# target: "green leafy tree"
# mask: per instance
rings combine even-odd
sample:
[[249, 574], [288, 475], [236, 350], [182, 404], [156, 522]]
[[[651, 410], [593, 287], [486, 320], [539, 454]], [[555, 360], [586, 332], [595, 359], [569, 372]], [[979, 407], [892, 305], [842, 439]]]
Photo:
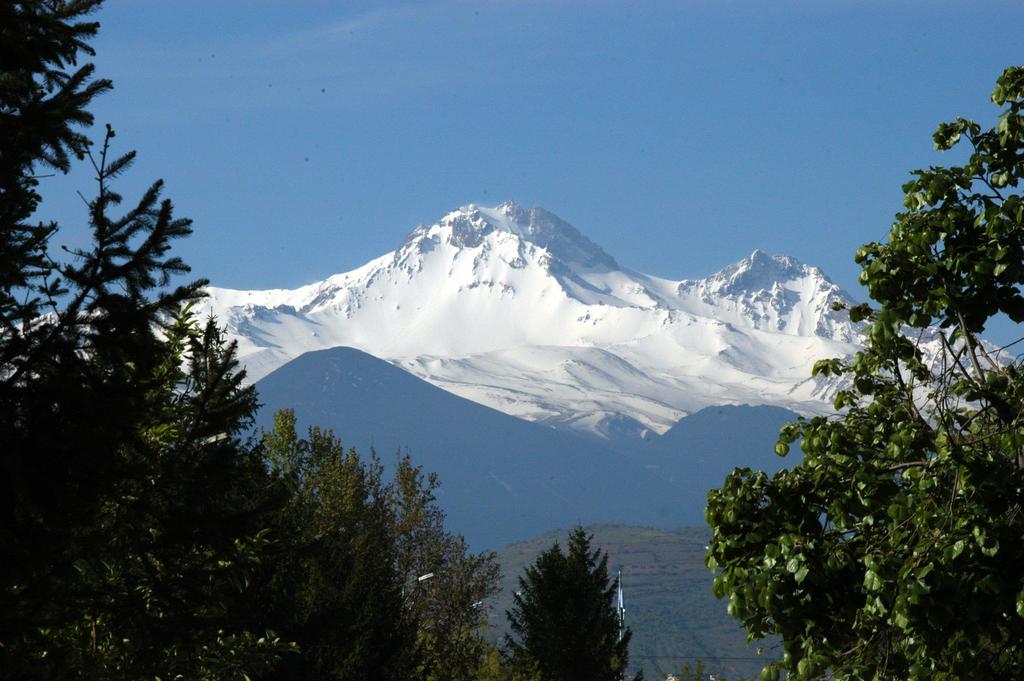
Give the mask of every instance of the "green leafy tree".
[[[0, 443], [0, 546], [0, 670], [9, 678], [216, 678], [266, 670], [286, 648], [277, 638], [241, 626], [236, 617], [248, 579], [266, 545], [260, 496], [267, 474], [239, 436], [249, 426], [256, 401], [215, 325], [195, 326], [186, 306], [198, 297], [203, 280], [171, 287], [189, 268], [169, 252], [172, 242], [191, 233], [190, 221], [177, 218], [158, 181], [120, 215], [121, 198], [111, 183], [131, 166], [135, 154], [111, 155], [113, 131], [108, 125], [102, 146], [94, 153], [83, 130], [93, 121], [86, 106], [111, 83], [92, 79], [93, 65], [76, 65], [99, 24], [82, 20], [100, 4], [94, 0], [43, 0], [0, 4]], [[74, 158], [92, 163], [99, 189], [87, 206], [92, 243], [59, 261], [50, 241], [59, 225], [31, 221], [42, 199], [38, 189], [45, 170], [67, 171]]]
[[420, 673], [429, 681], [462, 681], [472, 679], [489, 647], [484, 635], [487, 628], [488, 598], [496, 594], [500, 570], [493, 552], [474, 554], [470, 552], [463, 538], [448, 531], [445, 526], [445, 515], [436, 502], [435, 490], [440, 486], [436, 473], [426, 474], [413, 463], [409, 453], [398, 456], [390, 497], [395, 516], [395, 539], [399, 572], [408, 579], [427, 574], [434, 575], [428, 580], [415, 583], [406, 593], [406, 605], [417, 623], [422, 654]]
[[536, 670], [527, 665], [521, 664], [517, 665], [508, 659], [496, 645], [488, 644], [472, 677], [476, 681], [539, 681], [539, 676]]
[[673, 678], [677, 681], [719, 681], [753, 681], [753, 678], [745, 679], [741, 677], [729, 677], [721, 672], [717, 673], [710, 673], [702, 661], [698, 661], [692, 666], [688, 663], [684, 664], [679, 670], [664, 676]]
[[382, 467], [375, 455], [365, 460], [353, 449], [346, 450], [331, 431], [312, 427], [300, 438], [293, 410], [275, 412], [273, 429], [263, 433], [262, 443], [269, 466], [290, 490], [290, 500], [278, 521], [278, 556], [267, 563], [265, 596], [260, 606], [283, 637], [299, 642], [301, 655], [287, 658], [279, 671], [283, 678], [380, 678], [471, 679], [488, 651], [482, 635], [487, 620], [484, 599], [497, 592], [498, 568], [493, 553], [470, 554], [462, 537], [449, 533], [434, 494], [439, 484], [435, 474], [425, 475], [406, 453], [398, 458], [393, 480], [384, 481]]
[[408, 679], [419, 662], [415, 625], [406, 615], [402, 575], [398, 570], [393, 538], [394, 516], [380, 465], [374, 459], [365, 460], [354, 450], [346, 450], [330, 431], [312, 427], [305, 438], [298, 437], [294, 412], [285, 409], [274, 414], [274, 429], [263, 434], [263, 447], [275, 473], [291, 492], [277, 524], [281, 538], [276, 555], [267, 564], [266, 580], [258, 606], [286, 639], [297, 641], [301, 654], [286, 657], [272, 678], [301, 679]]
[[782, 456], [799, 439], [803, 462], [770, 478], [761, 472], [737, 470], [710, 496], [706, 516], [714, 532], [706, 564], [718, 574], [713, 587], [753, 638], [780, 635], [785, 657], [765, 668], [762, 678], [776, 680], [784, 669], [795, 679], [987, 679], [1024, 677], [1024, 382], [1019, 363], [980, 339], [986, 324], [997, 313], [1024, 322], [1024, 203], [1018, 186], [1024, 177], [1024, 68], [1007, 68], [998, 80], [991, 100], [1003, 109], [994, 129], [961, 118], [939, 126], [933, 138], [940, 151], [966, 143], [970, 153], [964, 165], [918, 170], [904, 187], [906, 211], [898, 214], [886, 243], [869, 243], [856, 253], [862, 280], [877, 305], [851, 308], [851, 319], [865, 322], [866, 347], [851, 360], [827, 360], [817, 364], [815, 374], [845, 376], [849, 387], [836, 395], [834, 416], [802, 420], [784, 427], [776, 450]]
[[519, 590], [514, 596], [513, 607], [507, 614], [512, 634], [506, 636], [506, 648], [515, 668], [536, 672], [542, 681], [621, 681], [628, 666], [628, 646], [632, 633], [627, 629], [620, 638], [620, 624], [613, 600], [616, 585], [607, 575], [607, 556], [598, 549], [591, 549], [591, 537], [580, 526], [569, 534], [567, 553], [556, 543], [541, 554], [519, 579]]

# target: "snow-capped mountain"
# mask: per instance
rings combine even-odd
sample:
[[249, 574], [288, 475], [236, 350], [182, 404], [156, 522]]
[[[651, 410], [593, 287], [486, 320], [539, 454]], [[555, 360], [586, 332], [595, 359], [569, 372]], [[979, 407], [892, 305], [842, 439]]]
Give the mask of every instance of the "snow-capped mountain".
[[512, 415], [608, 437], [662, 433], [687, 414], [712, 404], [773, 404], [804, 413], [824, 412], [835, 385], [809, 376], [816, 359], [851, 354], [858, 346], [858, 331], [844, 313], [831, 310], [832, 302], [850, 299], [817, 268], [759, 251], [705, 279], [672, 281], [627, 269], [564, 220], [541, 208], [526, 209], [508, 201], [494, 208], [469, 205], [447, 214], [435, 224], [415, 227], [398, 249], [355, 270], [294, 290], [242, 291], [211, 287], [206, 304], [236, 340], [252, 381], [307, 351], [348, 345], [384, 359], [441, 388]]

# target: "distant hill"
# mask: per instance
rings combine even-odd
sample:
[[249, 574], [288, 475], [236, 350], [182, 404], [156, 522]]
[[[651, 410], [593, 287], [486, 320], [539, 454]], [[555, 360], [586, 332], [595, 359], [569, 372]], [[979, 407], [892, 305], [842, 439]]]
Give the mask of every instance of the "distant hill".
[[[702, 562], [710, 531], [702, 527], [660, 529], [618, 525], [594, 525], [586, 528], [594, 535], [594, 544], [609, 553], [609, 574], [622, 570], [627, 624], [634, 632], [629, 656], [635, 668], [643, 668], [646, 678], [652, 680], [664, 678], [664, 674], [701, 660], [710, 672], [722, 672], [729, 679], [756, 677], [771, 654], [758, 655], [756, 645], [746, 645], [744, 631], [726, 612], [726, 602], [715, 599], [711, 592], [712, 575]], [[557, 539], [564, 547], [567, 530], [558, 530], [507, 547], [497, 552], [503, 573], [501, 594], [492, 601], [491, 619], [496, 640], [501, 640], [507, 630], [504, 614], [509, 607], [523, 568]], [[762, 642], [761, 646], [771, 648], [774, 643]]]
[[676, 525], [703, 525], [707, 491], [721, 485], [726, 476], [737, 467], [759, 469], [771, 474], [786, 466], [792, 466], [801, 459], [797, 447], [787, 458], [780, 458], [773, 451], [782, 424], [797, 419], [797, 414], [782, 408], [771, 406], [724, 405], [707, 407], [682, 419], [662, 436], [636, 442], [629, 448], [623, 447], [621, 451], [628, 453], [647, 468], [672, 484], [675, 489]]

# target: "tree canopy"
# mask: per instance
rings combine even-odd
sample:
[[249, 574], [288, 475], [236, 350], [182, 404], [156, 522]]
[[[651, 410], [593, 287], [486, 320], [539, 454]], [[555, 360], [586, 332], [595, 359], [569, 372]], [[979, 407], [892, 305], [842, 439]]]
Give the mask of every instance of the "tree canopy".
[[864, 324], [865, 347], [852, 358], [818, 362], [815, 374], [844, 376], [847, 386], [836, 394], [834, 416], [804, 419], [783, 428], [776, 450], [782, 456], [799, 440], [803, 461], [773, 476], [741, 468], [710, 494], [706, 517], [714, 532], [706, 562], [717, 574], [713, 587], [753, 638], [780, 635], [785, 657], [764, 668], [763, 679], [778, 679], [782, 669], [797, 679], [968, 679], [1024, 677], [1024, 386], [1018, 360], [981, 339], [985, 327], [996, 314], [1024, 322], [1024, 202], [1019, 189], [1024, 170], [1024, 68], [1013, 67], [1000, 75], [991, 101], [1003, 108], [993, 129], [962, 118], [939, 126], [933, 137], [937, 150], [969, 145], [964, 165], [917, 170], [903, 187], [905, 211], [898, 214], [885, 243], [870, 243], [856, 252], [863, 282], [875, 304], [851, 307], [850, 318]]
[[[17, 678], [183, 675], [197, 677], [240, 669], [260, 670], [288, 647], [233, 620], [232, 609], [265, 539], [263, 511], [248, 492], [264, 474], [238, 438], [250, 424], [256, 398], [215, 326], [196, 324], [188, 311], [204, 281], [170, 285], [189, 268], [169, 252], [172, 242], [191, 233], [191, 222], [176, 216], [158, 181], [125, 210], [113, 184], [131, 166], [135, 154], [113, 154], [114, 131], [108, 126], [98, 149], [86, 135], [91, 100], [111, 87], [109, 81], [94, 78], [92, 64], [77, 65], [99, 24], [83, 20], [100, 4], [94, 0], [5, 3], [0, 10], [0, 394], [0, 545], [0, 667]], [[60, 226], [31, 220], [40, 203], [41, 170], [68, 171], [73, 158], [92, 164], [97, 190], [87, 206], [91, 245], [61, 255], [50, 241]]]
[[[374, 454], [364, 459], [355, 449], [346, 450], [331, 431], [310, 426], [304, 438], [298, 435], [294, 411], [284, 410], [274, 414], [274, 428], [262, 435], [265, 456], [291, 491], [282, 519], [276, 557], [268, 562], [267, 580], [260, 607], [282, 636], [298, 643], [304, 654], [285, 660], [278, 672], [280, 678], [301, 679], [419, 678], [458, 681], [471, 678], [486, 652], [482, 630], [486, 625], [484, 600], [495, 593], [498, 571], [493, 553], [471, 554], [462, 538], [449, 532], [434, 496], [436, 476], [423, 474], [407, 454], [397, 458], [393, 479], [386, 481], [383, 467]], [[416, 579], [431, 574], [429, 581]]]

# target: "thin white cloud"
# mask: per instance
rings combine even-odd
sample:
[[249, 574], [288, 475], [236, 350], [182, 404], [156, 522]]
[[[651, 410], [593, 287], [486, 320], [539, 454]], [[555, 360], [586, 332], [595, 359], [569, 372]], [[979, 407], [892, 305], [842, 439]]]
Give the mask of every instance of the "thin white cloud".
[[[125, 89], [143, 93], [159, 81], [162, 93], [174, 93], [174, 109], [168, 111], [163, 97], [150, 108], [140, 104], [141, 115], [174, 117], [186, 112], [287, 108], [321, 108], [368, 95], [414, 95], [445, 84], [462, 83], [487, 77], [486, 59], [455, 60], [444, 57], [442, 47], [468, 38], [462, 34], [473, 14], [500, 15], [512, 8], [578, 1], [574, 0], [420, 0], [415, 3], [403, 1], [296, 28], [262, 31], [262, 36], [246, 33], [204, 36], [194, 43], [151, 41], [142, 45], [113, 43], [103, 51], [111, 66], [105, 70]], [[393, 43], [395, 35], [416, 36], [418, 25], [431, 32], [410, 51]], [[135, 100], [143, 102], [149, 98], [140, 94]]]
[[370, 10], [323, 25], [291, 32], [275, 38], [259, 50], [269, 56], [283, 56], [298, 52], [333, 49], [367, 33], [375, 31], [397, 24], [424, 19], [443, 8], [441, 4], [424, 2], [416, 5], [400, 5]]

